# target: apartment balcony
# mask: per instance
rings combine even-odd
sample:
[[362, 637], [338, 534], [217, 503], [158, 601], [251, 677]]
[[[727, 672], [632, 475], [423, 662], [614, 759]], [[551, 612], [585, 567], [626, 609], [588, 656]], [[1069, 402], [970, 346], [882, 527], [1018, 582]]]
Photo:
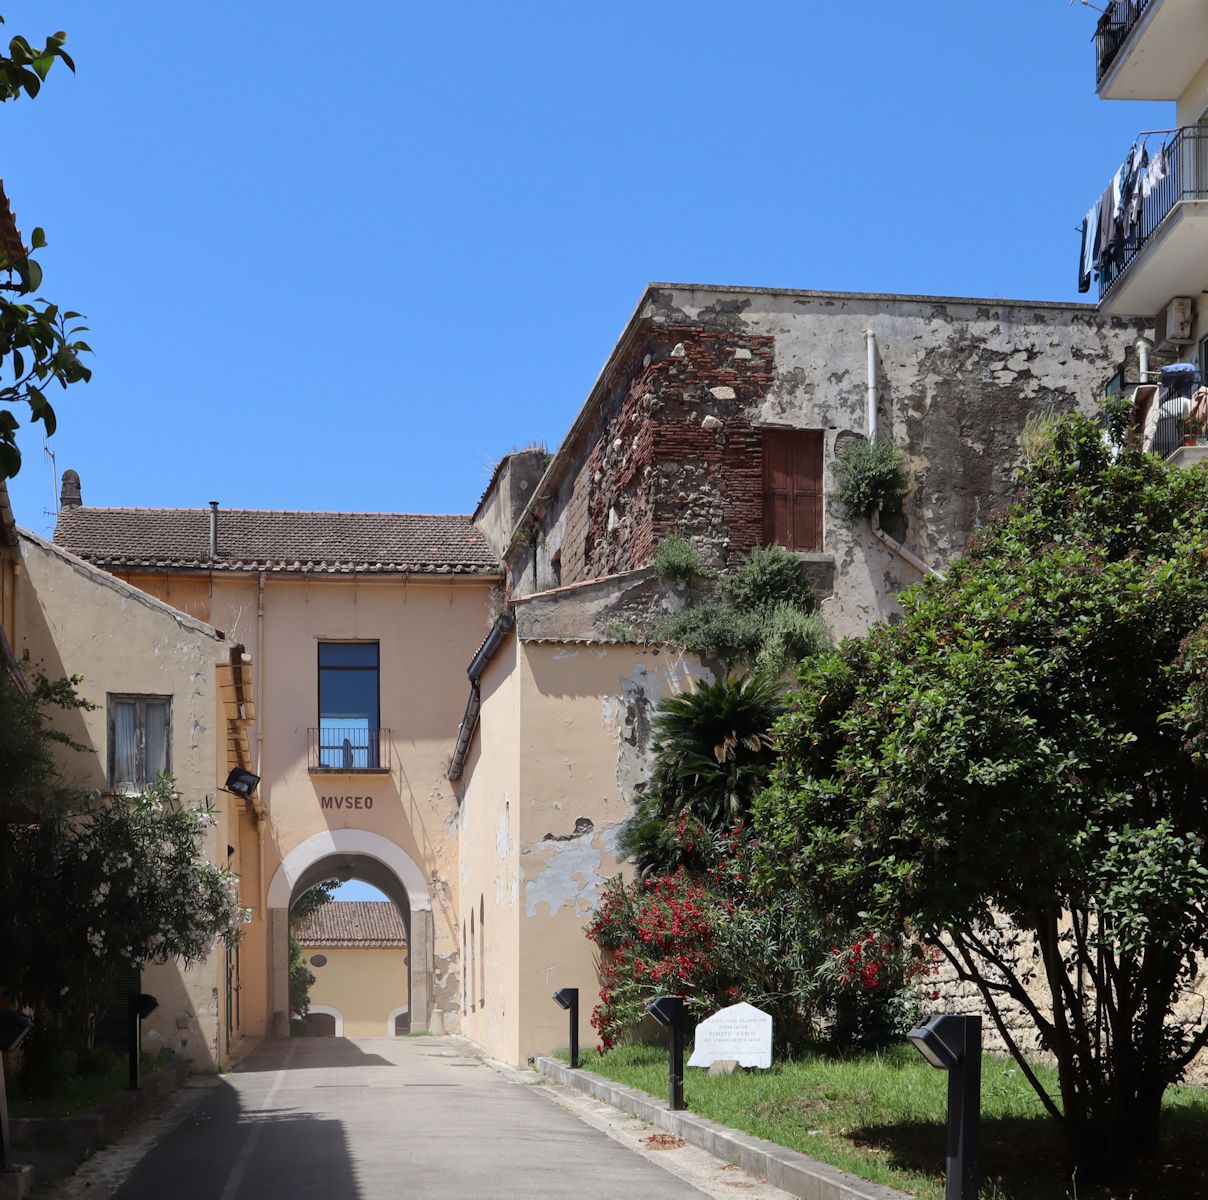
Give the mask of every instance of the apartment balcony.
[[390, 769], [390, 752], [392, 744], [392, 731], [384, 728], [373, 729], [362, 727], [339, 728], [333, 727], [312, 728], [308, 729], [308, 770], [313, 774], [388, 774]]
[[1099, 271], [1099, 303], [1103, 313], [1154, 316], [1175, 296], [1199, 296], [1208, 285], [1208, 125], [1179, 129], [1168, 144], [1167, 172], [1144, 200], [1139, 228], [1127, 239], [1121, 239]]
[[1102, 99], [1176, 100], [1184, 93], [1195, 75], [1208, 59], [1208, 25], [1202, 0], [1111, 0], [1095, 32], [1097, 92]]

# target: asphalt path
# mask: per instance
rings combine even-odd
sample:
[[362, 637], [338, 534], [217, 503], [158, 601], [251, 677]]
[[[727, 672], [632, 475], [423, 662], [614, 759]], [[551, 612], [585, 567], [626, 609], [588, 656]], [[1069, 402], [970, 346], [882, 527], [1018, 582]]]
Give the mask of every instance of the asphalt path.
[[436, 1037], [388, 1039], [302, 1038], [266, 1042], [218, 1086], [136, 1166], [117, 1194], [117, 1200], [383, 1200], [417, 1197], [478, 1200], [701, 1200], [702, 1192], [462, 1051], [458, 1044]]

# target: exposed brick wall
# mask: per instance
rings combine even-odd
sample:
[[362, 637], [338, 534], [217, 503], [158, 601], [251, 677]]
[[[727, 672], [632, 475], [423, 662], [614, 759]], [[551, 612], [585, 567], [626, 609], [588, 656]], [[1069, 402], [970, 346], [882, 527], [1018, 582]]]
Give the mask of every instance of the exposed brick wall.
[[750, 422], [748, 411], [764, 397], [772, 379], [773, 338], [712, 331], [694, 326], [652, 332], [631, 355], [627, 370], [619, 372], [609, 400], [545, 520], [546, 529], [558, 531], [548, 553], [559, 555], [563, 585], [648, 566], [659, 538], [678, 529], [690, 535], [718, 566], [760, 542], [762, 531], [762, 464], [759, 435]]
[[651, 546], [666, 534], [678, 530], [691, 537], [716, 565], [723, 566], [761, 542], [763, 526], [761, 434], [751, 425], [750, 414], [766, 394], [773, 378], [773, 337], [715, 332], [695, 328], [675, 330], [683, 356], [674, 349], [662, 365], [654, 411], [654, 455], [658, 467]]

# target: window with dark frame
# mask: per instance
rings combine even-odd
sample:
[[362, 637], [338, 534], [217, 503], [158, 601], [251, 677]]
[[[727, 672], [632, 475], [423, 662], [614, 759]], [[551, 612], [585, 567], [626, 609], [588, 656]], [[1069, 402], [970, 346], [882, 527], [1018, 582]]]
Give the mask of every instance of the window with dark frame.
[[128, 695], [110, 695], [107, 700], [108, 744], [108, 773], [110, 789], [115, 792], [145, 792], [158, 775], [171, 771], [171, 697]]
[[763, 530], [765, 545], [777, 544], [796, 551], [819, 552], [823, 547], [823, 430], [781, 430], [763, 429], [762, 435], [763, 479]]
[[319, 700], [319, 759], [321, 767], [339, 770], [358, 770], [377, 769], [380, 765], [379, 729], [380, 719], [379, 643], [375, 642], [320, 642], [318, 646]]

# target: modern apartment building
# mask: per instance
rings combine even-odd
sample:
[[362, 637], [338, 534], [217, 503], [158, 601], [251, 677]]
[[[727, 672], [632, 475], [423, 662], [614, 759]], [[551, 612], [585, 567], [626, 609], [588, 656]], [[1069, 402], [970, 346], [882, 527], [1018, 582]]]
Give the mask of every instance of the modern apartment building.
[[1169, 129], [1139, 131], [1132, 146], [1122, 148], [1122, 164], [1105, 164], [1105, 189], [1091, 206], [1084, 223], [1080, 278], [1083, 288], [1095, 288], [1101, 314], [1139, 316], [1153, 321], [1154, 351], [1174, 369], [1144, 371], [1136, 378], [1119, 381], [1135, 397], [1138, 418], [1150, 447], [1187, 463], [1208, 456], [1208, 446], [1203, 445], [1208, 398], [1195, 396], [1208, 374], [1208, 11], [1200, 0], [1112, 0], [1099, 22], [1095, 39], [1096, 88], [1101, 99], [1171, 101], [1175, 108]]

